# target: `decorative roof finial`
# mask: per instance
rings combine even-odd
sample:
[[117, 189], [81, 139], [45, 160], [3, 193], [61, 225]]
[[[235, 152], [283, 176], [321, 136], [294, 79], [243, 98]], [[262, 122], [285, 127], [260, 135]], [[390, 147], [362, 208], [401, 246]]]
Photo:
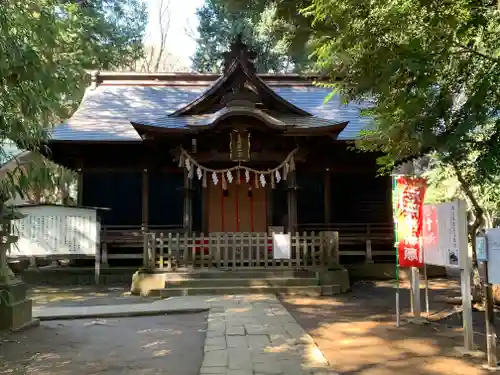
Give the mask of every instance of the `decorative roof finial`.
[[249, 51], [248, 47], [243, 41], [243, 35], [239, 32], [231, 44], [229, 52], [223, 52], [224, 62], [224, 67], [223, 72], [224, 74], [235, 60], [239, 60], [242, 65], [253, 72], [255, 71], [254, 63], [257, 55], [254, 51]]

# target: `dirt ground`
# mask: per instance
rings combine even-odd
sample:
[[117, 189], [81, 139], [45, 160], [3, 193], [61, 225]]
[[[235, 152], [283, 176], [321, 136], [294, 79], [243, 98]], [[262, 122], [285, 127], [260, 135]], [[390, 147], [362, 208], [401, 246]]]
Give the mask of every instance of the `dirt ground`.
[[7, 335], [4, 333], [0, 338], [0, 374], [24, 375], [28, 374], [39, 375], [153, 375], [157, 374], [170, 375], [197, 375], [203, 359], [203, 348], [207, 323], [207, 313], [197, 314], [170, 315], [151, 317], [42, 322], [41, 327]]
[[[401, 293], [402, 324], [400, 328], [395, 327], [395, 285], [390, 282], [362, 282], [354, 284], [352, 292], [333, 298], [284, 298], [283, 303], [297, 320], [313, 337], [335, 370], [344, 375], [481, 375], [490, 373], [482, 368], [485, 358], [464, 358], [458, 356], [455, 347], [463, 346], [460, 314], [451, 314], [456, 307], [444, 300], [460, 296], [458, 282], [451, 280], [431, 280], [430, 285], [430, 318], [434, 322], [424, 325], [408, 323], [407, 318], [410, 307], [408, 285], [403, 285]], [[159, 342], [167, 346], [170, 354], [164, 358], [166, 369], [173, 362], [183, 363], [181, 358], [183, 351], [189, 353], [190, 358], [195, 358], [185, 372], [174, 372], [183, 375], [198, 366], [202, 356], [203, 334], [196, 330], [203, 323], [189, 320], [186, 324], [186, 316], [168, 317], [122, 319], [101, 321], [80, 321], [75, 324], [64, 322], [42, 324], [42, 329], [29, 331], [0, 345], [0, 364], [4, 359], [11, 364], [2, 373], [11, 374], [74, 374], [71, 352], [78, 351], [83, 353], [77, 363], [82, 363], [88, 359], [94, 367], [90, 366], [85, 374], [104, 373], [115, 374], [155, 374], [153, 366], [149, 368], [130, 369], [132, 353], [138, 353], [146, 341]], [[45, 287], [34, 287], [29, 292], [36, 306], [80, 306], [151, 302], [151, 298], [130, 296], [128, 287], [96, 288], [92, 286], [84, 287]], [[139, 323], [127, 324], [132, 319], [143, 322], [142, 330], [151, 330], [148, 325], [162, 325], [161, 329], [168, 330], [178, 326], [184, 334], [175, 337], [177, 347], [171, 347], [171, 336], [164, 340], [157, 336], [146, 338], [141, 343], [131, 344], [123, 352], [120, 346], [141, 329], [136, 327]], [[55, 365], [59, 362], [58, 373], [48, 368], [35, 372], [14, 372], [16, 359], [32, 369], [39, 365], [40, 358], [61, 358], [48, 360]], [[484, 351], [484, 312], [473, 312], [475, 343]], [[101, 371], [103, 365], [91, 357], [105, 352], [126, 354], [115, 354], [108, 362], [108, 373]], [[141, 367], [141, 358], [157, 358], [150, 349], [137, 357]], [[92, 330], [103, 333], [92, 339], [89, 334]], [[130, 360], [128, 364], [120, 365], [120, 357]], [[425, 312], [425, 298], [422, 290], [422, 308]], [[107, 348], [103, 350], [89, 349], [95, 346]], [[125, 340], [117, 337], [126, 331]], [[193, 351], [192, 347], [199, 348], [199, 356]], [[20, 354], [15, 355], [15, 348], [22, 349]], [[158, 353], [165, 349], [153, 349]]]
[[[411, 323], [403, 316], [401, 328], [395, 327], [395, 291], [394, 284], [388, 282], [366, 283], [355, 283], [352, 292], [335, 298], [284, 298], [283, 303], [296, 319], [312, 336], [334, 369], [341, 374], [358, 375], [479, 375], [490, 373], [481, 367], [485, 362], [485, 358], [469, 358], [459, 357], [454, 347], [464, 346], [460, 319], [455, 315], [443, 319], [455, 308], [443, 299], [460, 295], [457, 282], [446, 280], [430, 281], [430, 318], [437, 321], [427, 324]], [[483, 313], [474, 312], [475, 343], [484, 348], [484, 324]], [[401, 305], [404, 314], [409, 312], [409, 291], [406, 289], [401, 291]], [[424, 296], [422, 293], [422, 305], [425, 312]]]

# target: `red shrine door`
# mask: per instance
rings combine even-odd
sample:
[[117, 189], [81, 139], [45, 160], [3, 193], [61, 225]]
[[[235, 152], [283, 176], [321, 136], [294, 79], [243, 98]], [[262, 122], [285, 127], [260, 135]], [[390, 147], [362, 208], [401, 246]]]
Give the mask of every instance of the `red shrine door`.
[[208, 191], [207, 197], [208, 217], [208, 232], [267, 232], [267, 185], [264, 189], [263, 187], [255, 188], [254, 184], [250, 185], [243, 180], [239, 185], [234, 180], [231, 184], [227, 183], [227, 190], [223, 191], [220, 181], [217, 186], [209, 183], [207, 187]]

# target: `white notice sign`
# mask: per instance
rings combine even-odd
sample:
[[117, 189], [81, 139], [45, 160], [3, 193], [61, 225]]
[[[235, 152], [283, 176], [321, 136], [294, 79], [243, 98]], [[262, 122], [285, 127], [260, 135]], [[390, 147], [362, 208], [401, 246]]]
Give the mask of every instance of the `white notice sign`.
[[487, 237], [487, 241], [488, 247], [487, 246], [488, 258], [488, 275], [489, 283], [494, 284], [500, 284], [500, 228], [495, 228], [493, 229], [488, 229], [486, 233]]
[[291, 259], [291, 238], [290, 233], [272, 233], [273, 249], [273, 259]]
[[449, 267], [463, 267], [464, 260], [461, 258], [467, 259], [467, 254], [460, 254], [461, 250], [467, 252], [466, 213], [464, 202], [456, 201], [434, 205], [424, 205], [423, 210], [422, 246], [424, 255], [424, 263], [434, 265]]

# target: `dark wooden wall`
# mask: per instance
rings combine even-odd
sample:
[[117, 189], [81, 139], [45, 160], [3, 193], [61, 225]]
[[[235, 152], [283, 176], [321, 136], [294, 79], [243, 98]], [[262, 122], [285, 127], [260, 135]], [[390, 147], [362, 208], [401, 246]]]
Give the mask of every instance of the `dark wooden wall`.
[[[121, 225], [140, 226], [142, 222], [142, 172], [119, 171], [105, 172], [89, 171], [83, 173], [83, 191], [82, 204], [86, 206], [92, 206], [108, 208], [111, 210], [103, 212], [101, 219], [103, 225]], [[175, 226], [182, 227], [184, 187], [182, 169], [177, 172], [155, 171], [149, 171], [149, 225], [159, 226]], [[193, 230], [201, 231], [202, 217], [201, 213], [202, 203], [202, 195], [198, 193], [201, 189], [200, 184], [195, 182], [194, 186], [195, 190], [193, 206]]]
[[[379, 177], [366, 173], [357, 173], [353, 172], [331, 173], [330, 204], [330, 223], [391, 223], [391, 193], [390, 176]], [[142, 181], [141, 172], [85, 172], [83, 179], [83, 205], [111, 208], [102, 214], [102, 225], [141, 225], [142, 213]], [[174, 226], [182, 227], [183, 205], [183, 172], [150, 171], [149, 176], [149, 225]], [[326, 224], [325, 215], [325, 196], [324, 171], [315, 171], [297, 170], [298, 193], [297, 204], [299, 225]], [[271, 225], [280, 226], [284, 224], [284, 218], [287, 213], [286, 184], [282, 181], [272, 193], [272, 205], [273, 213]], [[195, 179], [193, 201], [193, 230], [200, 233], [202, 226], [202, 188], [200, 182]]]

